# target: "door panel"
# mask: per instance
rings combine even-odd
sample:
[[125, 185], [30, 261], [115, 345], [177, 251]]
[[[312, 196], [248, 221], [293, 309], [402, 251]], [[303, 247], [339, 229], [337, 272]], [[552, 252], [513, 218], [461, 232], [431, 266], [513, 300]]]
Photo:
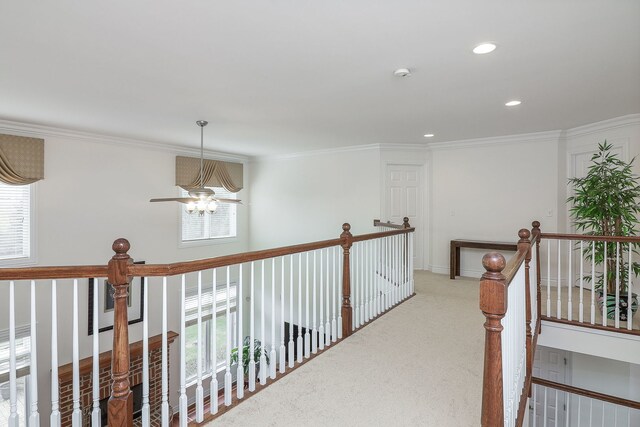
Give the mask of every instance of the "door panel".
[[389, 220], [395, 223], [402, 224], [404, 216], [408, 216], [410, 225], [417, 227], [414, 237], [414, 265], [416, 269], [423, 269], [423, 240], [424, 232], [423, 228], [422, 197], [423, 193], [422, 170], [422, 166], [410, 165], [387, 165], [386, 176], [385, 200], [386, 202], [384, 220]]

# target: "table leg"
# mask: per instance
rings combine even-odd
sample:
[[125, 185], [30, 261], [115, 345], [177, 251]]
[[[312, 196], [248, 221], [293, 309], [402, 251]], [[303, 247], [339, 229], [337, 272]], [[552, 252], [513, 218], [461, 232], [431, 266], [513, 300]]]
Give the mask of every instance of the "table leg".
[[450, 244], [450, 278], [451, 280], [455, 280], [456, 267], [456, 247], [455, 245], [452, 241]]

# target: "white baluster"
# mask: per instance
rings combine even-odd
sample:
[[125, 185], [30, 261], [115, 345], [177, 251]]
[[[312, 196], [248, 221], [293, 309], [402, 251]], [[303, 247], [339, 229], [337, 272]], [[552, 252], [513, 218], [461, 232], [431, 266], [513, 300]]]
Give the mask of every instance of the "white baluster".
[[331, 333], [330, 310], [330, 299], [329, 284], [331, 280], [329, 274], [330, 270], [329, 266], [331, 258], [330, 257], [330, 251], [328, 247], [326, 250], [326, 280], [323, 284], [326, 282], [326, 313], [325, 332], [325, 345], [329, 346], [331, 342]]
[[580, 297], [579, 308], [579, 322], [584, 322], [584, 317], [583, 313], [584, 311], [583, 297], [584, 267], [584, 257], [583, 252], [584, 248], [583, 245], [584, 241], [580, 241], [580, 268], [579, 287], [580, 285], [579, 293]]
[[313, 314], [312, 318], [313, 322], [312, 333], [312, 346], [311, 351], [315, 354], [317, 353], [318, 345], [317, 339], [316, 308], [316, 276], [317, 272], [316, 257], [316, 250], [313, 253], [313, 276], [312, 299], [312, 308]]
[[280, 337], [281, 339], [279, 351], [279, 371], [284, 374], [286, 362], [285, 361], [286, 353], [284, 337], [285, 333], [285, 258], [284, 255], [281, 259], [281, 278], [280, 301], [281, 308], [280, 319]]
[[556, 309], [557, 309], [556, 317], [559, 319], [562, 317], [561, 302], [562, 289], [561, 284], [561, 240], [558, 240], [558, 246], [557, 251], [558, 249], [557, 266], [557, 305]]
[[[238, 399], [242, 399], [244, 396], [244, 372], [243, 349], [244, 345], [243, 328], [243, 269], [242, 264], [239, 264], [239, 270], [238, 289], [236, 299], [238, 318], [238, 336], [237, 334], [238, 363], [236, 376], [237, 394]], [[215, 378], [216, 368], [216, 363], [213, 366], [213, 375]], [[217, 396], [217, 380], [216, 382], [216, 398]], [[213, 312], [215, 318], [215, 308]], [[215, 281], [214, 283], [214, 290], [215, 288]], [[215, 297], [214, 299], [214, 306], [215, 304]]]
[[[551, 240], [548, 240], [547, 249], [547, 300], [546, 309], [547, 307], [546, 315], [551, 318]], [[546, 387], [545, 390], [546, 393]]]
[[603, 296], [602, 319], [603, 326], [607, 326], [607, 296], [608, 288], [607, 290], [608, 280], [608, 256], [607, 252], [608, 250], [608, 246], [607, 242], [603, 242], [604, 248], [604, 263], [603, 284], [602, 288]]
[[336, 261], [338, 265], [337, 272], [337, 290], [338, 296], [336, 304], [337, 304], [337, 338], [340, 339], [343, 337], [342, 332], [343, 320], [341, 315], [341, 311], [343, 296], [343, 263], [342, 259], [343, 255], [341, 246], [337, 251], [337, 259]]
[[[211, 366], [210, 397], [210, 414], [216, 414], [219, 410], [218, 394], [219, 386], [217, 375], [217, 367], [218, 363], [217, 352], [217, 269], [214, 267], [212, 274], [212, 303], [211, 334]], [[241, 357], [242, 351], [240, 349], [239, 354], [239, 360]], [[238, 390], [243, 389], [243, 387], [238, 387]], [[239, 362], [239, 367], [243, 364]], [[242, 384], [239, 381], [238, 384]]]
[[591, 280], [591, 324], [595, 324], [595, 315], [596, 311], [595, 306], [595, 280], [596, 282], [595, 275], [595, 247], [596, 243], [594, 240], [592, 243], [592, 257]]
[[351, 297], [353, 314], [352, 317], [352, 326], [354, 330], [359, 326], [359, 296], [358, 292], [359, 286], [359, 243], [353, 243], [351, 253], [352, 254], [351, 259]]
[[616, 286], [615, 297], [614, 322], [616, 328], [620, 328], [620, 267], [620, 243], [616, 241]]
[[573, 287], [572, 280], [572, 267], [573, 269], [572, 260], [572, 254], [573, 250], [572, 249], [573, 245], [572, 244], [572, 240], [568, 240], [568, 286], [567, 284], [568, 289], [568, 312], [567, 319], [572, 322], [572, 291]]
[[[10, 281], [9, 291], [9, 340], [10, 360], [9, 364], [10, 406], [10, 414], [8, 420], [9, 427], [19, 427], [19, 416], [17, 412], [17, 390], [16, 367], [16, 360], [15, 325], [15, 285], [14, 281]], [[75, 383], [74, 385], [74, 396], [75, 394]], [[77, 296], [75, 300], [77, 304]]]
[[232, 401], [232, 386], [231, 363], [231, 349], [232, 333], [231, 322], [230, 299], [230, 266], [226, 266], [226, 346], [225, 350], [226, 358], [226, 370], [224, 380], [224, 402], [226, 406], [230, 406]]
[[318, 340], [318, 348], [322, 351], [324, 348], [324, 325], [323, 321], [324, 303], [323, 305], [324, 296], [323, 287], [324, 289], [323, 274], [323, 261], [322, 250], [319, 250], [320, 266], [320, 280], [319, 299], [320, 303], [319, 312], [319, 317]]
[[[168, 339], [167, 335], [168, 327], [168, 322], [167, 305], [168, 301], [167, 296], [167, 278], [163, 276], [162, 287], [162, 363], [161, 368], [162, 372], [161, 393], [161, 401], [162, 427], [169, 427], [169, 413], [168, 390]], [[182, 335], [181, 341], [184, 339]]]
[[365, 253], [366, 247], [366, 242], [364, 241], [360, 243], [359, 262], [359, 283], [360, 315], [359, 324], [362, 326], [366, 321], [366, 295], [365, 291], [366, 275], [365, 277], [366, 267], [365, 263], [366, 261]]
[[[37, 427], [40, 423], [38, 408], [38, 392], [37, 383], [38, 379], [37, 366], [37, 334], [35, 284], [35, 280], [31, 280], [31, 305], [30, 344], [31, 348], [30, 361], [30, 370], [29, 374], [30, 380], [30, 406], [29, 427]], [[96, 332], [93, 337], [97, 336]], [[94, 359], [95, 364], [96, 359]]]
[[337, 339], [337, 330], [336, 309], [340, 310], [339, 309], [339, 300], [336, 299], [336, 266], [337, 262], [336, 255], [336, 246], [334, 246], [332, 250], [332, 287], [332, 309], [331, 332], [331, 338], [334, 343]]
[[82, 412], [80, 407], [79, 360], [79, 338], [78, 299], [78, 280], [74, 278], [73, 285], [73, 320], [72, 345], [73, 383], [73, 401], [72, 424], [74, 427], [82, 425]]
[[269, 365], [269, 375], [271, 379], [275, 379], [276, 373], [276, 364], [275, 335], [275, 324], [276, 320], [275, 303], [275, 270], [276, 266], [275, 262], [275, 258], [272, 258], [271, 273], [271, 316], [271, 349], [269, 357], [270, 360]]
[[565, 399], [566, 403], [565, 414], [565, 427], [569, 427], [569, 414], [571, 414], [570, 403], [571, 399], [571, 395], [567, 392], [564, 392]]
[[197, 374], [196, 397], [196, 422], [201, 423], [204, 418], [204, 393], [202, 381], [202, 350], [203, 346], [202, 327], [202, 271], [198, 271], [197, 278], [197, 359], [196, 368]]
[[400, 299], [400, 271], [401, 269], [400, 264], [399, 235], [394, 235], [395, 246], [394, 250], [395, 254], [395, 285], [394, 289], [395, 289], [394, 305], [399, 303]]
[[293, 294], [294, 280], [293, 282], [294, 274], [294, 255], [292, 254], [289, 258], [290, 262], [290, 266], [289, 273], [290, 271], [289, 302], [289, 331], [288, 354], [288, 359], [289, 369], [294, 367], [295, 354], [294, 337], [294, 331], [293, 329], [294, 319], [293, 303], [294, 299]]
[[365, 281], [364, 285], [365, 301], [365, 314], [364, 318], [366, 322], [371, 321], [371, 296], [372, 296], [370, 287], [371, 281], [370, 268], [371, 264], [370, 259], [370, 246], [371, 240], [363, 241], [364, 245], [364, 255], [365, 259], [364, 264], [365, 273], [364, 277]]
[[[149, 314], [148, 313], [148, 278], [145, 276], [143, 284], [143, 345], [142, 398], [142, 425], [148, 427], [150, 424], [149, 389], [149, 380], [148, 339], [149, 338], [148, 331]], [[98, 381], [94, 381], [94, 417], [97, 409], [97, 417], [100, 417], [99, 404], [99, 390]], [[97, 366], [98, 364], [98, 357], [97, 332], [94, 335], [94, 379], [99, 378]], [[97, 310], [95, 310], [97, 303], [96, 293], [94, 291], [94, 317], [97, 317]], [[96, 418], [95, 425], [100, 427], [100, 418]], [[94, 324], [97, 322], [94, 319]]]
[[298, 256], [298, 335], [296, 344], [297, 354], [297, 362], [302, 364], [303, 352], [303, 346], [302, 327], [303, 323], [302, 314], [302, 252]]
[[305, 291], [306, 297], [305, 296], [306, 302], [306, 331], [304, 337], [304, 357], [309, 359], [310, 355], [310, 349], [311, 339], [309, 331], [310, 329], [310, 323], [309, 300], [309, 251], [306, 254], [306, 293]]
[[[57, 347], [58, 343], [57, 334], [57, 287], [56, 280], [52, 280], [51, 295], [51, 303], [52, 307], [51, 312], [51, 384], [51, 394], [52, 408], [50, 416], [50, 425], [53, 427], [59, 427], [61, 423], [59, 408], [59, 392], [58, 369], [58, 356]], [[94, 333], [98, 333], [94, 327]]]
[[580, 426], [581, 424], [581, 396], [579, 395], [577, 397], [578, 399], [577, 424], [575, 425]]
[[251, 269], [250, 280], [250, 342], [248, 377], [248, 391], [255, 391], [255, 380], [256, 378], [254, 352], [255, 354], [254, 339], [255, 341], [254, 328], [255, 321], [254, 316], [255, 306], [254, 285], [255, 281], [254, 272], [254, 263], [252, 260], [250, 268]]
[[548, 396], [547, 387], [543, 387], [544, 391], [543, 408], [543, 426], [546, 427], [547, 425], [547, 408]]
[[536, 426], [537, 417], [536, 419], [537, 405], [537, 393], [538, 385], [536, 384], [532, 384], [532, 389], [533, 387], [532, 394], [532, 399], [533, 405], [532, 403], [533, 412], [532, 417], [533, 427], [537, 427]]
[[627, 329], [632, 330], [633, 321], [632, 320], [633, 313], [632, 308], [632, 294], [633, 296], [632, 288], [633, 286], [631, 278], [633, 277], [633, 272], [632, 268], [633, 264], [632, 255], [633, 252], [631, 244], [629, 242], [628, 259], [628, 265], [627, 288]]
[[259, 374], [260, 384], [266, 384], [267, 370], [266, 356], [266, 352], [265, 329], [265, 262], [263, 259], [261, 262], [261, 352], [259, 361], [260, 365]]
[[179, 399], [180, 427], [187, 427], [188, 415], [188, 402], [186, 392], [186, 347], [185, 345], [186, 335], [185, 331], [186, 327], [186, 311], [185, 307], [186, 293], [186, 275], [182, 273], [181, 288], [181, 299], [180, 314], [181, 318], [180, 323], [180, 374]]

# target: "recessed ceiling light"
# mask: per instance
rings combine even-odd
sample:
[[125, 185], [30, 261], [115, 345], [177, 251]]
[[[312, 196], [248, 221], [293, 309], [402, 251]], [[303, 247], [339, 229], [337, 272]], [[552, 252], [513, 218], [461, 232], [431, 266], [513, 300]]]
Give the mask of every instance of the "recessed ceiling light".
[[495, 50], [496, 49], [496, 45], [495, 44], [486, 42], [478, 45], [473, 49], [473, 53], [478, 54], [486, 54], [491, 52]]
[[506, 103], [505, 102], [505, 106], [511, 107], [520, 105], [521, 103], [521, 101], [517, 100], [513, 100]]
[[429, 138], [434, 137], [434, 134], [430, 133], [422, 135], [426, 138]]

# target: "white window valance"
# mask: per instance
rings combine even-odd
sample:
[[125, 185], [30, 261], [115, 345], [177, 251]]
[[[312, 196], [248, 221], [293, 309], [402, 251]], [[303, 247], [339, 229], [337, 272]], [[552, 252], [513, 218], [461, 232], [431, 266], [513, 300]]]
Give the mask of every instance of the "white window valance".
[[[238, 193], [243, 187], [243, 164], [239, 163], [228, 162], [204, 159], [203, 164], [203, 186], [208, 187], [223, 187], [232, 193]], [[200, 158], [176, 156], [176, 185], [186, 189], [200, 186]]]

